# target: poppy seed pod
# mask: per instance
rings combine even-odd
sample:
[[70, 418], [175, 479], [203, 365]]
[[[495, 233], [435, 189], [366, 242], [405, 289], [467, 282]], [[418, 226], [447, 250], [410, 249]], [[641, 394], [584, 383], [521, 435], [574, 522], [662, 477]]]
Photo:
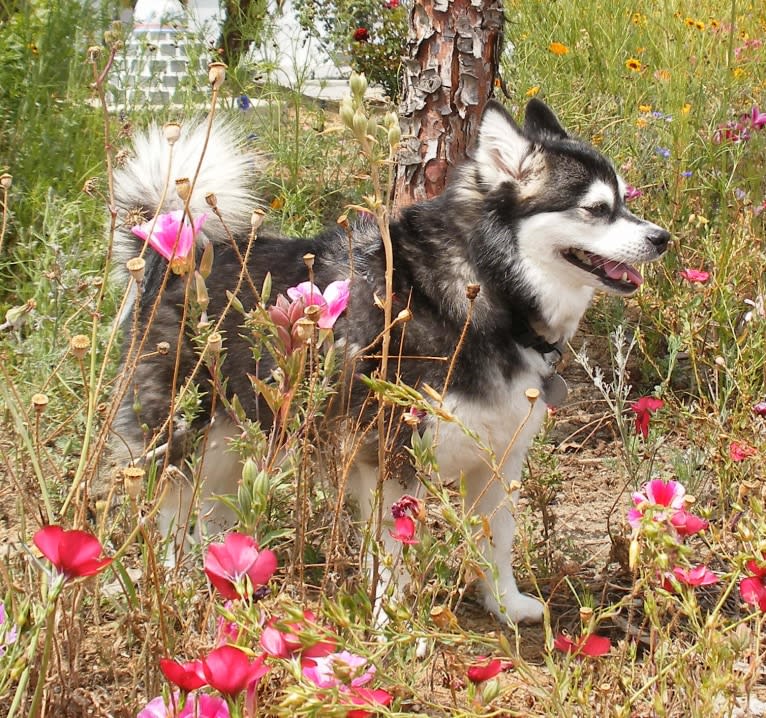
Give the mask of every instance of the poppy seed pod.
[[40, 393], [35, 393], [31, 398], [32, 405], [36, 413], [42, 413], [45, 409], [49, 401], [47, 395]]
[[5, 190], [7, 190], [11, 188], [13, 178], [11, 174], [3, 173], [0, 177], [0, 187]]
[[180, 138], [181, 127], [180, 123], [173, 121], [165, 123], [163, 127], [163, 133], [168, 144], [172, 146]]
[[87, 353], [90, 346], [90, 339], [85, 335], [74, 335], [70, 341], [70, 351], [77, 360], [83, 359]]
[[146, 261], [141, 257], [133, 257], [126, 262], [126, 266], [131, 276], [135, 281], [135, 282], [140, 284], [144, 278]]
[[191, 183], [189, 178], [184, 177], [175, 180], [176, 191], [180, 199], [185, 202], [188, 200], [191, 192]]
[[213, 62], [208, 65], [208, 76], [209, 82], [213, 90], [215, 91], [219, 89], [225, 80], [226, 76], [227, 64], [220, 62]]

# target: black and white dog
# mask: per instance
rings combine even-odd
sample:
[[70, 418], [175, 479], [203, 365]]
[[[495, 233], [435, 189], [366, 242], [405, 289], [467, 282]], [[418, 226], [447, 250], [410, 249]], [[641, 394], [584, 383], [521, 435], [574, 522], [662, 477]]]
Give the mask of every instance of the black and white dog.
[[[554, 373], [560, 347], [572, 337], [596, 289], [623, 296], [634, 293], [643, 280], [634, 265], [658, 260], [668, 246], [669, 232], [630, 213], [624, 201], [625, 185], [608, 159], [591, 146], [569, 135], [546, 104], [532, 99], [520, 127], [497, 101], [486, 105], [473, 153], [440, 197], [405, 208], [390, 226], [394, 260], [394, 316], [406, 306], [413, 319], [393, 329], [395, 355], [388, 378], [413, 386], [443, 387], [450, 362], [427, 358], [452, 358], [467, 320], [467, 285], [480, 287], [441, 408], [479, 436], [484, 451], [454, 422], [440, 422], [436, 454], [442, 482], [467, 481], [466, 507], [488, 519], [492, 535], [486, 539], [486, 559], [496, 568], [484, 578], [485, 605], [496, 616], [515, 622], [540, 620], [543, 610], [541, 602], [518, 591], [513, 573], [514, 505], [525, 454], [544, 417], [545, 400], [530, 403], [525, 392], [534, 387], [551, 403], [560, 399], [561, 379]], [[298, 240], [260, 233], [249, 254], [248, 269], [255, 287], [260, 287], [267, 272], [273, 276], [273, 296], [308, 279], [303, 255], [314, 254], [313, 281], [321, 289], [336, 280], [351, 279], [349, 308], [334, 326], [335, 338], [355, 367], [347, 374], [352, 398], [342, 411], [354, 413], [363, 405], [367, 389], [355, 376], [375, 374], [383, 316], [375, 297], [384, 297], [385, 258], [378, 227], [369, 221], [353, 226], [352, 242], [339, 226], [311, 239]], [[173, 394], [197, 364], [199, 351], [183, 326], [186, 279], [166, 272], [167, 261], [149, 250], [136, 323], [145, 348], [113, 426], [112, 459], [119, 466], [144, 463], [166, 439], [156, 435], [167, 422]], [[144, 244], [129, 231], [139, 212], [146, 218], [184, 206], [174, 191], [162, 192], [167, 180], [194, 176], [203, 148], [206, 129], [200, 125], [183, 134], [173, 148], [173, 165], [168, 175], [169, 147], [159, 127], [134, 140], [135, 156], [115, 176], [116, 202], [121, 225], [116, 238], [115, 255], [124, 259], [137, 255]], [[189, 206], [193, 217], [209, 210], [204, 197], [212, 192], [242, 254], [250, 230], [252, 164], [232, 131], [220, 125], [210, 139]], [[241, 473], [240, 459], [226, 444], [238, 431], [233, 420], [218, 409], [212, 412], [204, 365], [197, 375], [203, 409], [195, 426], [178, 430], [167, 459], [182, 467], [188, 429], [209, 432], [198, 469], [200, 512], [218, 530], [232, 520], [212, 496], [234, 492]], [[254, 394], [251, 376], [256, 370], [241, 314], [233, 311], [222, 322], [225, 389], [236, 396], [249, 416], [267, 424], [269, 413]], [[219, 318], [228, 291], [233, 291], [242, 264], [222, 223], [210, 216], [197, 241], [216, 243], [213, 271], [207, 280], [210, 319]], [[357, 450], [347, 483], [365, 518], [371, 517], [378, 474], [377, 450]], [[188, 516], [193, 489], [180, 482], [160, 512], [165, 532]], [[383, 516], [398, 497], [418, 490], [408, 483], [405, 476], [383, 482]], [[246, 311], [256, 303], [252, 292], [243, 289], [238, 296]], [[265, 380], [273, 367], [265, 357], [257, 368]], [[163, 341], [168, 351], [153, 351]], [[500, 468], [488, 459], [487, 446]]]

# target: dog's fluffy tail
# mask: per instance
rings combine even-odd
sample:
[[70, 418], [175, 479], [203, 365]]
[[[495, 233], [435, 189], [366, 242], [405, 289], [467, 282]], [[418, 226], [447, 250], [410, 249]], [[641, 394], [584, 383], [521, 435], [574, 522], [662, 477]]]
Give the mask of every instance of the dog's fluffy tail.
[[[207, 134], [207, 121], [182, 126], [180, 137], [171, 149], [161, 126], [153, 126], [133, 139], [133, 155], [114, 174], [115, 205], [118, 213], [113, 253], [116, 262], [123, 267], [125, 262], [141, 252], [144, 242], [130, 231], [133, 226], [149, 220], [156, 214], [183, 209], [184, 203], [176, 192], [176, 180], [186, 178], [193, 182], [201, 157], [202, 161], [189, 206], [192, 217], [208, 214], [198, 241], [227, 242], [226, 226], [235, 237], [249, 231], [251, 213], [257, 203], [250, 189], [253, 182], [256, 160], [253, 154], [245, 151], [242, 136], [231, 124], [216, 121], [205, 146]], [[215, 194], [223, 222], [214, 216], [205, 198], [210, 193]], [[149, 249], [144, 255], [148, 265], [158, 263], [160, 257]]]

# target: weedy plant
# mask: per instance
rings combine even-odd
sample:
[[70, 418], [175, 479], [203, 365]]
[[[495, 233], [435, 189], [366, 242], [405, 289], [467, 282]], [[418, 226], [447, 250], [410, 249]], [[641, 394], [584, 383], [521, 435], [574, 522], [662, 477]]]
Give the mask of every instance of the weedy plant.
[[[764, 151], [766, 140], [763, 8], [738, 3], [534, 5], [510, 0], [507, 9], [513, 51], [504, 72], [514, 108], [538, 93], [572, 126], [614, 157], [641, 212], [670, 228], [676, 239], [673, 255], [649, 271], [647, 286], [619, 310], [607, 299], [593, 309], [589, 348], [577, 350], [615, 434], [608, 451], [611, 559], [601, 558], [597, 574], [559, 566], [550, 549], [566, 550], [553, 519], [569, 481], [578, 485], [578, 461], [544, 443], [530, 456], [533, 482], [519, 567], [549, 568], [536, 590], [551, 606], [542, 629], [506, 627], [472, 615], [469, 584], [486, 569], [479, 549], [487, 521], [464, 504], [464, 487], [440, 484], [434, 450], [440, 436], [419, 429], [424, 412], [460, 424], [440, 406], [448, 387], [415, 390], [395, 380], [396, 348], [384, 343], [382, 372], [369, 380], [381, 453], [393, 432], [405, 430], [422, 493], [404, 500], [375, 527], [353, 527], [342, 498], [361, 425], [340, 448], [325, 441], [318, 429], [343, 361], [332, 339], [332, 319], [343, 307], [343, 288], [297, 286], [275, 298], [268, 284], [247, 288], [260, 298], [255, 310], [245, 313], [233, 294], [225, 311], [241, 313], [243, 330], [253, 337], [253, 361], [267, 352], [279, 369], [253, 384], [281, 423], [267, 432], [224, 393], [219, 361], [227, 346], [208, 307], [206, 279], [215, 263], [214, 251], [184, 257], [149, 227], [144, 230], [187, 281], [187, 321], [211, 385], [187, 382], [174, 401], [180, 415], [191, 421], [206, 390], [238, 421], [242, 478], [236, 496], [220, 497], [237, 515], [236, 531], [205, 539], [171, 570], [162, 563], [166, 548], [154, 526], [158, 500], [173, 476], [124, 466], [111, 488], [126, 498], [119, 513], [92, 518], [88, 495], [114, 413], [138, 355], [168, 348], [146, 346], [129, 321], [122, 333], [133, 348], [123, 376], [114, 377], [119, 330], [113, 320], [131, 299], [111, 279], [110, 241], [102, 238], [103, 206], [110, 207], [111, 172], [131, 123], [145, 120], [140, 111], [116, 118], [107, 110], [107, 79], [123, 48], [122, 30], [111, 26], [105, 44], [94, 40], [108, 22], [77, 3], [29, 3], [2, 7], [0, 178], [0, 325], [4, 550], [0, 564], [0, 688], [10, 715], [230, 716], [496, 715], [695, 716], [756, 714], [761, 700], [766, 561], [763, 458], [766, 411], [764, 388]], [[220, 65], [212, 66], [209, 90], [186, 88], [190, 108], [204, 101], [212, 113], [229, 108], [274, 158], [266, 177], [270, 221], [298, 234], [362, 211], [374, 215], [387, 246], [389, 175], [399, 137], [395, 113], [374, 113], [364, 101], [365, 78], [353, 76], [349, 98], [335, 111], [305, 105], [298, 95], [249, 82], [246, 57], [229, 90]], [[386, 626], [376, 625], [360, 560], [372, 547], [374, 575], [398, 562], [414, 576], [402, 600], [388, 593]], [[409, 322], [407, 313], [392, 317], [389, 257], [387, 292], [380, 298], [382, 327]], [[403, 544], [399, 559], [378, 548], [383, 530]], [[243, 93], [266, 104], [264, 112], [236, 105]], [[331, 471], [318, 472], [317, 451], [332, 456]], [[139, 287], [142, 257], [135, 257], [129, 282]], [[402, 425], [388, 421], [393, 405], [406, 409]], [[254, 213], [250, 240], [255, 243], [264, 216]], [[595, 508], [583, 504], [581, 525], [593, 522]], [[381, 22], [405, 7], [385, 2]], [[344, 38], [350, 27], [337, 19], [331, 30]], [[305, 283], [313, 282], [311, 256], [305, 256]], [[185, 220], [171, 217], [177, 236]]]

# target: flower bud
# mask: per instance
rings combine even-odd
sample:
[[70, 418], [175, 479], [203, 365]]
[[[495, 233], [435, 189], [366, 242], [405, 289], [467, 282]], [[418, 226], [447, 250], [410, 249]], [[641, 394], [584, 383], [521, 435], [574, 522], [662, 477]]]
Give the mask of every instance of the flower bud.
[[632, 571], [636, 570], [639, 561], [640, 553], [640, 546], [638, 541], [635, 538], [631, 540], [629, 547], [629, 569]]
[[176, 191], [179, 197], [183, 202], [187, 202], [189, 198], [191, 191], [191, 183], [189, 178], [183, 177], [175, 180]]
[[202, 277], [206, 279], [208, 278], [212, 271], [214, 255], [213, 243], [209, 242], [205, 244], [199, 263], [199, 272]]
[[163, 133], [168, 144], [172, 146], [179, 139], [181, 131], [181, 127], [180, 123], [173, 121], [169, 121], [163, 127]]
[[219, 62], [213, 62], [208, 65], [208, 76], [209, 82], [213, 90], [215, 91], [219, 89], [225, 80], [227, 67], [225, 63]]
[[82, 360], [85, 356], [90, 346], [90, 339], [85, 335], [76, 335], [70, 339], [70, 351], [77, 360]]
[[396, 149], [401, 139], [401, 128], [397, 125], [388, 129], [388, 139], [389, 145], [392, 151]]
[[354, 134], [358, 139], [362, 139], [366, 136], [367, 130], [367, 118], [362, 107], [359, 107], [356, 111], [353, 118], [352, 127]]
[[209, 296], [204, 278], [199, 271], [196, 271], [194, 277], [195, 281], [196, 299], [198, 305], [201, 311], [205, 312], [209, 304]]
[[7, 190], [11, 188], [13, 178], [11, 174], [3, 173], [0, 177], [0, 187], [5, 190]]
[[368, 83], [364, 73], [359, 74], [359, 73], [352, 72], [349, 83], [352, 94], [359, 99], [363, 99], [368, 87]]
[[370, 117], [367, 122], [366, 133], [369, 137], [370, 136], [374, 137], [377, 133], [378, 125], [377, 121], [374, 117]]
[[353, 129], [354, 110], [350, 98], [346, 97], [341, 102], [339, 112], [342, 123], [349, 129]]
[[146, 263], [143, 257], [133, 257], [126, 262], [126, 266], [131, 276], [138, 285], [143, 281], [145, 273], [145, 267]]

